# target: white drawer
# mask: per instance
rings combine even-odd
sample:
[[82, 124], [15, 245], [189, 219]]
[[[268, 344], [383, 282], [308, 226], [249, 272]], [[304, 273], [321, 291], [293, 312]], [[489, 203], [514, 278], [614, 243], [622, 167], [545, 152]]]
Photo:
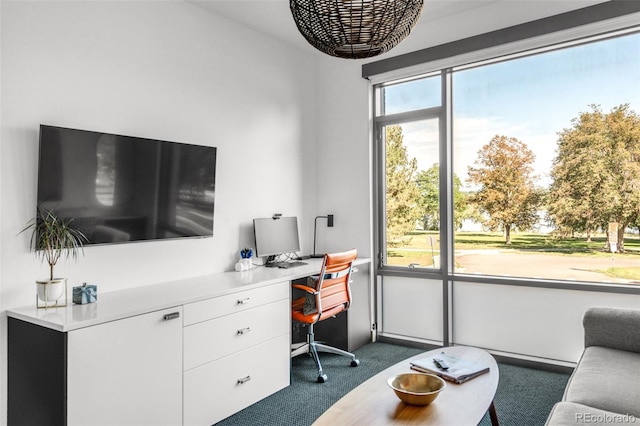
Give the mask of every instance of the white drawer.
[[233, 313], [256, 307], [266, 303], [270, 303], [278, 300], [289, 299], [290, 283], [287, 281], [267, 286], [226, 295], [184, 305], [184, 324], [185, 326], [208, 320]]
[[289, 335], [287, 334], [259, 345], [194, 369], [184, 373], [184, 405], [183, 409], [185, 426], [200, 425], [211, 425], [233, 414], [275, 392], [289, 385], [290, 377], [289, 369], [290, 361]]
[[278, 336], [289, 333], [290, 321], [290, 301], [285, 299], [240, 312], [191, 325], [184, 328], [184, 371], [188, 370], [258, 344]]

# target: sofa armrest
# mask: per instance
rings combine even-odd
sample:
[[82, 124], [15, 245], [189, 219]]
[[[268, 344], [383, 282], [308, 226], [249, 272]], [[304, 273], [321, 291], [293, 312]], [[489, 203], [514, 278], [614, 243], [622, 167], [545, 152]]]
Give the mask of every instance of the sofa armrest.
[[640, 353], [640, 310], [625, 309], [601, 307], [596, 307], [586, 310], [583, 321], [585, 336], [585, 348], [591, 346], [598, 346], [638, 353]]

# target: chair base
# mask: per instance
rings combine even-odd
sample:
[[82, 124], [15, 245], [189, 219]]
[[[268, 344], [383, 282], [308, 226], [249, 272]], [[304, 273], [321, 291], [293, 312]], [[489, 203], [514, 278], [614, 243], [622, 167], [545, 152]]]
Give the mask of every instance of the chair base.
[[308, 341], [305, 343], [301, 343], [292, 345], [291, 358], [305, 353], [311, 355], [318, 370], [318, 376], [317, 380], [319, 383], [323, 383], [327, 381], [328, 377], [323, 371], [318, 353], [321, 352], [330, 353], [351, 358], [351, 367], [357, 367], [360, 363], [360, 362], [353, 353], [318, 342], [314, 340], [313, 324], [310, 324], [307, 336]]

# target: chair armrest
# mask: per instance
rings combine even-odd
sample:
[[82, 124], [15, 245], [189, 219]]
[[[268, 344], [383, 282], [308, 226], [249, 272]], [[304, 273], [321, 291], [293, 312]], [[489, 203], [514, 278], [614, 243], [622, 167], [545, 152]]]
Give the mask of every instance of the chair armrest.
[[292, 287], [306, 292], [314, 295], [317, 294], [318, 294], [318, 291], [316, 289], [306, 286], [298, 284], [293, 284]]
[[583, 320], [583, 324], [585, 333], [585, 348], [591, 346], [599, 346], [622, 350], [631, 352], [640, 353], [640, 310], [599, 307], [596, 307], [586, 310]]

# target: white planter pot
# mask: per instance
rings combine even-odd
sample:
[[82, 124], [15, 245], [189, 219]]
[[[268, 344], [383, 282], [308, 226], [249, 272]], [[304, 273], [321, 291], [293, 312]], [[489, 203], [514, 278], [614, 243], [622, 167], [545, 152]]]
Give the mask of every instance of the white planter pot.
[[64, 294], [66, 286], [66, 278], [57, 278], [52, 280], [48, 280], [36, 281], [37, 287], [37, 294], [39, 299], [43, 302], [54, 302], [60, 299]]

